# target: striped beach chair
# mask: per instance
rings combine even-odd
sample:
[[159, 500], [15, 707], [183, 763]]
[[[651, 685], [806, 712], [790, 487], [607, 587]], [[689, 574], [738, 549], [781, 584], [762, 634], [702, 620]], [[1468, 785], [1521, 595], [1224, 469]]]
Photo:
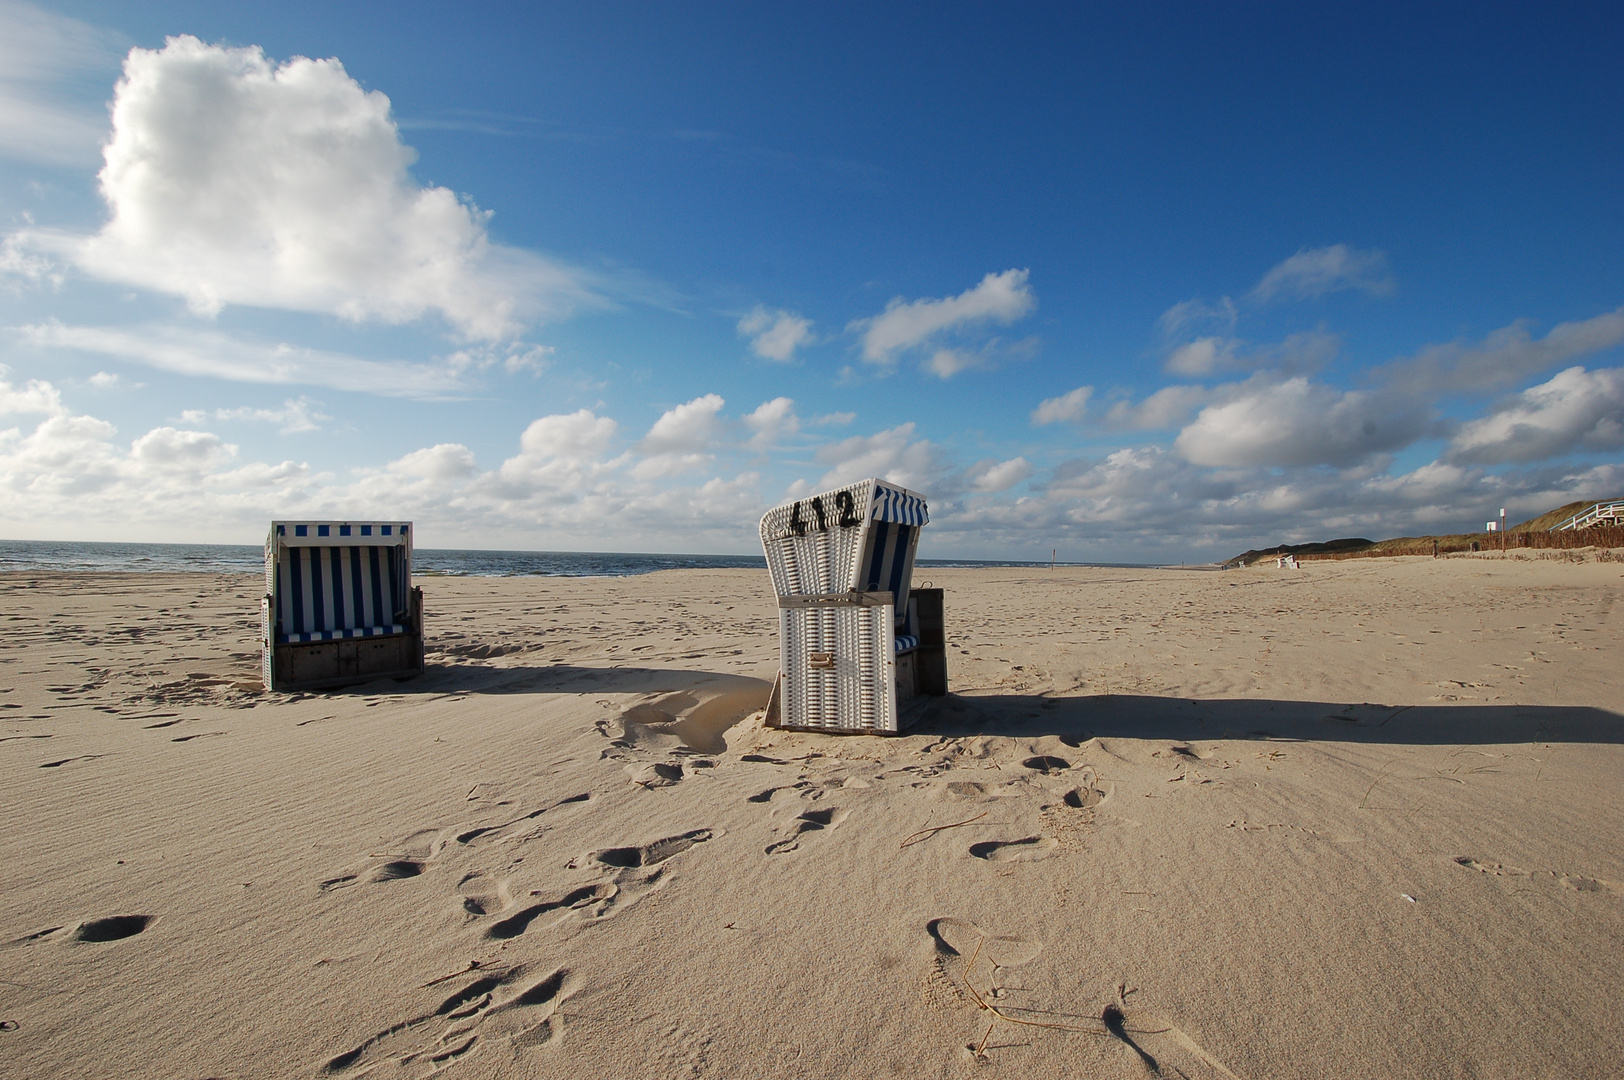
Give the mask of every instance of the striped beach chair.
[[418, 675], [423, 669], [422, 592], [411, 585], [411, 523], [393, 522], [273, 521], [265, 548], [266, 595], [262, 598], [262, 678], [267, 689], [290, 690], [332, 687], [381, 677]]
[[833, 731], [895, 733], [903, 727], [902, 705], [919, 694], [946, 694], [947, 675], [941, 589], [912, 589], [911, 578], [920, 530], [930, 520], [924, 497], [881, 479], [869, 479], [773, 508], [761, 519], [760, 534], [778, 603], [781, 664], [767, 712], [767, 724], [786, 728]]

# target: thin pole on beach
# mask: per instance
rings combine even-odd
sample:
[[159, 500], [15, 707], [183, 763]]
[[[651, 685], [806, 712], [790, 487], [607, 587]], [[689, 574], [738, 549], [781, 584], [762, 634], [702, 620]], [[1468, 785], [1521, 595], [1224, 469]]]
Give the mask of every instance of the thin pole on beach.
[[1502, 507], [1500, 510], [1500, 524], [1499, 531], [1502, 551], [1506, 551], [1506, 542], [1505, 538], [1506, 524], [1506, 508]]

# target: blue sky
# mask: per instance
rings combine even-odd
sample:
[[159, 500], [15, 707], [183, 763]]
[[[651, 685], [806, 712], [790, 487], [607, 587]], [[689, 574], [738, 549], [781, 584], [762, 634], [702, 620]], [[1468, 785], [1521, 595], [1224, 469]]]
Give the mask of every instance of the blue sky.
[[1477, 529], [1505, 505], [1513, 518], [1624, 490], [1624, 26], [1617, 5], [582, 5], [26, 4], [0, 4], [0, 537], [257, 542], [271, 517], [411, 517], [426, 547], [751, 552], [759, 513], [784, 498], [866, 475], [890, 476], [931, 498], [926, 556], [1192, 562], [1271, 542]]

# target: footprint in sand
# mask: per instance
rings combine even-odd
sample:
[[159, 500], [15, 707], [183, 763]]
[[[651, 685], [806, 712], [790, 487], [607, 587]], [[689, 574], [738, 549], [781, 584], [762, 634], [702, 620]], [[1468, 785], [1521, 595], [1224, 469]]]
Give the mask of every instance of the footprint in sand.
[[1108, 793], [1099, 787], [1097, 778], [1092, 768], [1085, 766], [1081, 775], [1082, 782], [1079, 787], [1067, 791], [1061, 799], [1064, 804], [1073, 809], [1093, 809], [1106, 800]]
[[386, 860], [367, 868], [341, 874], [318, 883], [318, 889], [323, 892], [332, 892], [358, 884], [364, 879], [376, 883], [404, 880], [421, 876], [431, 862], [443, 849], [447, 841], [444, 830], [426, 829], [411, 834], [402, 841], [399, 852], [375, 857]]
[[471, 828], [455, 834], [455, 840], [459, 845], [474, 846], [491, 841], [526, 838], [529, 830], [516, 830], [515, 827], [536, 819], [549, 812], [565, 806], [589, 801], [591, 793], [578, 793], [541, 808], [495, 824]]
[[474, 871], [465, 875], [456, 887], [461, 909], [470, 916], [482, 917], [499, 911], [514, 905], [506, 880], [497, 880], [480, 871]]
[[1575, 891], [1589, 893], [1624, 893], [1624, 883], [1595, 878], [1584, 875], [1548, 870], [1527, 870], [1498, 863], [1477, 860], [1468, 856], [1461, 856], [1454, 859], [1456, 864], [1491, 876], [1527, 878], [1533, 880], [1545, 879]]
[[380, 882], [405, 879], [418, 876], [423, 873], [425, 867], [424, 863], [409, 859], [398, 859], [387, 862], [376, 868], [370, 876], [370, 880], [374, 882]]
[[92, 943], [111, 942], [140, 934], [152, 924], [154, 917], [149, 915], [121, 915], [85, 921], [79, 924], [68, 935], [71, 940]]
[[[1032, 789], [1025, 777], [1017, 780], [996, 784], [974, 781], [952, 781], [940, 786], [948, 794], [959, 798], [972, 799], [1015, 797], [1029, 793]], [[929, 784], [921, 783], [915, 787], [929, 787]]]
[[1065, 771], [1071, 768], [1071, 764], [1065, 759], [1050, 755], [1037, 755], [1025, 759], [1022, 763], [1023, 767], [1033, 770], [1046, 775]]
[[87, 754], [40, 764], [38, 767], [52, 769], [57, 768], [78, 762], [96, 760], [107, 755], [99, 754]]
[[655, 866], [701, 843], [707, 842], [717, 834], [713, 830], [701, 828], [641, 845], [617, 847], [590, 852], [567, 864], [568, 868], [575, 869], [594, 864], [621, 869]]
[[973, 922], [950, 917], [933, 919], [924, 927], [932, 942], [932, 963], [923, 988], [926, 996], [933, 1004], [944, 1005], [971, 1000], [967, 987], [973, 987], [975, 994], [1001, 999], [1011, 990], [1002, 983], [1005, 970], [1027, 964], [1042, 951], [1042, 943], [1020, 936], [991, 934]]
[[[619, 890], [615, 884], [606, 882], [574, 889], [555, 899], [532, 903], [491, 925], [485, 932], [486, 937], [493, 940], [508, 940], [522, 935], [538, 917], [551, 912], [589, 909], [596, 905], [606, 905], [615, 898]], [[603, 910], [600, 906], [596, 914], [601, 914]]]
[[559, 1005], [579, 991], [581, 982], [568, 968], [560, 967], [533, 981], [526, 981], [527, 966], [518, 965], [481, 974], [446, 998], [433, 1011], [403, 1020], [369, 1037], [350, 1050], [328, 1059], [320, 1068], [321, 1074], [366, 1073], [384, 1067], [428, 1069], [411, 1075], [432, 1075], [453, 1061], [474, 1052], [483, 1041], [507, 1047], [540, 1046], [554, 1041], [562, 1035]]
[[837, 828], [849, 815], [849, 811], [842, 811], [834, 807], [821, 809], [806, 811], [800, 814], [791, 824], [788, 836], [784, 839], [769, 845], [764, 852], [769, 855], [784, 854], [799, 849], [800, 839], [805, 833]]
[[969, 854], [976, 858], [992, 862], [1034, 862], [1049, 858], [1058, 853], [1059, 840], [1051, 837], [1032, 836], [1012, 841], [989, 841], [972, 844], [969, 849]]
[[672, 786], [681, 781], [684, 775], [683, 767], [679, 763], [663, 762], [630, 763], [624, 770], [632, 784], [648, 789]]

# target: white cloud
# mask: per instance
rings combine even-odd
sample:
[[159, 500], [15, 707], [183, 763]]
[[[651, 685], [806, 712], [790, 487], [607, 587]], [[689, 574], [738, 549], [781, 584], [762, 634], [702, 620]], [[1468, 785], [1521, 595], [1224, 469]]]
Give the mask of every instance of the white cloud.
[[[238, 449], [202, 427], [204, 415], [121, 441], [111, 425], [94, 417], [37, 411], [61, 401], [53, 386], [18, 386], [38, 425], [0, 429], [0, 535], [106, 536], [105, 521], [117, 521], [122, 538], [252, 542], [272, 516], [376, 514], [411, 517], [430, 546], [717, 551], [754, 551], [754, 523], [765, 507], [760, 474], [728, 467], [725, 457], [754, 451], [734, 436], [787, 423], [794, 414], [789, 398], [771, 399], [730, 427], [719, 402], [698, 398], [670, 411], [657, 454], [617, 451], [617, 423], [587, 410], [538, 418], [518, 438], [517, 452], [486, 472], [461, 442], [429, 444], [376, 466], [353, 465], [337, 476], [295, 461], [240, 461]], [[1296, 380], [1282, 384], [1258, 378], [1217, 390], [1213, 408], [1239, 404], [1255, 412], [1318, 417], [1331, 433], [1315, 442], [1297, 422], [1223, 442], [1221, 425], [1190, 425], [1220, 447], [1208, 463], [1156, 445], [1122, 447], [1097, 460], [1061, 463], [1040, 490], [1022, 490], [1040, 473], [1026, 457], [988, 458], [964, 467], [908, 424], [815, 447], [821, 477], [797, 481], [791, 491], [802, 493], [877, 474], [926, 493], [932, 504], [932, 552], [999, 557], [1071, 545], [1073, 557], [1143, 561], [1229, 554], [1263, 544], [1353, 535], [1388, 536], [1472, 528], [1502, 505], [1527, 515], [1588, 495], [1624, 490], [1624, 464], [1486, 467], [1450, 458], [1392, 476], [1361, 428], [1346, 432], [1371, 406], [1369, 399]], [[1617, 403], [1622, 375], [1574, 370], [1529, 391], [1458, 434], [1458, 444], [1503, 451], [1534, 433], [1556, 448], [1615, 445], [1618, 429], [1601, 424], [1618, 409], [1584, 412], [1590, 399]], [[637, 468], [648, 460], [689, 453], [715, 456], [723, 466], [692, 478]], [[1129, 408], [1148, 412], [1155, 396]]]
[[209, 478], [210, 489], [241, 492], [244, 488], [250, 493], [260, 490], [276, 489], [280, 492], [297, 491], [297, 486], [313, 478], [314, 474], [308, 464], [284, 461], [276, 464], [251, 462], [235, 469], [216, 473]]
[[363, 90], [336, 59], [269, 62], [258, 47], [225, 48], [184, 36], [169, 39], [162, 50], [131, 49], [112, 104], [113, 131], [99, 180], [112, 217], [98, 234], [84, 239], [40, 230], [19, 234], [32, 245], [64, 255], [93, 276], [182, 296], [197, 313], [210, 314], [229, 304], [334, 314], [349, 319], [399, 323], [437, 312], [469, 338], [499, 339], [514, 335], [528, 320], [559, 314], [594, 298], [581, 277], [530, 252], [491, 244], [485, 230], [486, 215], [444, 187], [420, 187], [407, 172], [414, 155], [400, 140], [387, 96]]
[[473, 453], [465, 445], [448, 443], [436, 445], [409, 453], [389, 463], [385, 468], [390, 472], [409, 477], [441, 482], [462, 479], [472, 476], [478, 471]]
[[1138, 403], [1119, 401], [1113, 404], [1104, 416], [1104, 425], [1113, 430], [1163, 430], [1184, 425], [1193, 413], [1212, 399], [1213, 393], [1202, 387], [1186, 385], [1174, 385], [1160, 389]]
[[1030, 416], [1030, 422], [1037, 427], [1059, 422], [1080, 422], [1086, 414], [1087, 406], [1093, 392], [1093, 386], [1083, 386], [1070, 391], [1063, 396], [1043, 400]]
[[979, 492], [1002, 492], [1029, 478], [1036, 470], [1023, 456], [1005, 461], [987, 460], [978, 462], [967, 470], [966, 479], [972, 489]]
[[131, 448], [131, 459], [143, 467], [170, 472], [203, 473], [235, 456], [238, 448], [224, 442], [212, 433], [166, 427], [155, 428], [134, 441]]
[[925, 370], [945, 380], [962, 371], [983, 365], [983, 358], [977, 354], [960, 349], [939, 349], [923, 365]]
[[1300, 299], [1318, 298], [1329, 293], [1349, 289], [1358, 289], [1374, 295], [1388, 295], [1394, 288], [1385, 254], [1379, 251], [1359, 251], [1340, 243], [1326, 247], [1301, 250], [1269, 270], [1250, 293], [1250, 298], [1263, 303], [1277, 298]]
[[89, 377], [88, 382], [98, 389], [106, 390], [114, 388], [121, 384], [118, 374], [100, 371]]
[[120, 50], [112, 34], [28, 3], [0, 2], [0, 154], [46, 165], [86, 166], [92, 164], [106, 129], [106, 114], [98, 99], [76, 91], [86, 76], [115, 72]]
[[1407, 393], [1428, 395], [1479, 392], [1501, 388], [1562, 363], [1624, 343], [1624, 307], [1588, 319], [1555, 325], [1543, 339], [1532, 339], [1526, 321], [1519, 321], [1490, 333], [1482, 341], [1471, 344], [1453, 343], [1428, 347], [1413, 357], [1376, 368], [1374, 376]]
[[44, 414], [52, 416], [61, 416], [67, 413], [59, 392], [51, 383], [41, 380], [31, 380], [21, 387], [14, 387], [5, 378], [8, 370], [0, 364], [0, 415], [15, 414]]
[[818, 448], [816, 460], [830, 467], [817, 484], [821, 490], [869, 477], [881, 477], [915, 490], [924, 490], [946, 473], [947, 467], [939, 449], [927, 440], [915, 438], [915, 423], [910, 422], [869, 436], [855, 436]]
[[1198, 298], [1177, 303], [1166, 310], [1158, 319], [1158, 326], [1167, 339], [1176, 339], [1182, 337], [1190, 327], [1217, 325], [1227, 334], [1234, 326], [1238, 318], [1238, 311], [1233, 301], [1226, 295], [1215, 303], [1209, 303]]
[[923, 345], [939, 334], [963, 330], [991, 322], [1007, 325], [1029, 314], [1036, 304], [1027, 283], [1028, 271], [1012, 269], [1001, 273], [989, 273], [976, 286], [954, 297], [905, 301], [899, 297], [892, 300], [880, 315], [850, 323], [847, 330], [861, 334], [864, 360], [883, 366], [894, 365], [898, 353]]
[[1267, 466], [1350, 465], [1374, 453], [1399, 449], [1420, 437], [1427, 429], [1428, 415], [1418, 404], [1391, 396], [1359, 391], [1339, 391], [1299, 377], [1276, 383], [1253, 381], [1230, 388], [1225, 400], [1206, 406], [1175, 440], [1174, 449], [1187, 460], [1198, 465], [1262, 465]]
[[390, 396], [433, 399], [446, 397], [463, 389], [455, 372], [422, 364], [373, 360], [298, 346], [245, 341], [217, 331], [162, 325], [115, 328], [65, 326], [55, 321], [12, 328], [35, 347], [65, 349], [137, 362], [175, 373], [252, 383], [313, 385]]
[[26, 235], [13, 234], [0, 241], [0, 285], [15, 295], [20, 295], [22, 291], [18, 280], [34, 285], [48, 284], [53, 288], [60, 288], [66, 279], [59, 266], [51, 259], [30, 249], [25, 242]]
[[495, 495], [508, 499], [527, 498], [538, 491], [576, 496], [586, 495], [617, 463], [604, 459], [619, 427], [614, 420], [583, 408], [571, 414], [558, 414], [540, 418], [530, 423], [520, 438], [520, 453], [509, 458], [485, 481]]
[[1235, 349], [1238, 343], [1232, 338], [1204, 337], [1175, 347], [1169, 354], [1164, 366], [1167, 371], [1177, 374], [1197, 377], [1210, 374], [1233, 364]]
[[835, 412], [816, 417], [810, 422], [816, 426], [844, 426], [853, 422], [856, 418], [856, 412]]
[[758, 452], [766, 450], [799, 432], [800, 421], [794, 410], [794, 403], [792, 399], [780, 396], [762, 404], [744, 418], [745, 425], [754, 433], [746, 444], [747, 448]]
[[813, 342], [811, 321], [794, 313], [782, 310], [770, 310], [763, 306], [758, 306], [740, 320], [737, 325], [738, 335], [750, 338], [751, 351], [759, 357], [779, 362], [788, 362], [792, 360], [797, 349]]
[[[307, 398], [287, 399], [280, 409], [255, 408], [246, 406], [229, 409], [215, 409], [212, 414], [213, 419], [224, 421], [239, 421], [244, 420], [266, 422], [277, 424], [282, 434], [293, 434], [320, 430], [321, 423], [333, 418], [314, 410], [314, 403]], [[199, 410], [189, 410], [181, 415], [184, 422], [199, 423], [207, 414]]]
[[634, 476], [647, 480], [702, 469], [714, 460], [713, 450], [720, 431], [720, 412], [725, 403], [721, 396], [711, 393], [670, 409], [661, 415], [638, 445], [638, 450], [646, 456], [634, 466]]
[[540, 346], [522, 342], [484, 343], [454, 351], [444, 360], [448, 369], [459, 374], [467, 370], [487, 371], [498, 365], [511, 374], [527, 371], [537, 376], [546, 369], [555, 350], [549, 346]]
[[1588, 371], [1580, 365], [1564, 370], [1546, 382], [1527, 389], [1492, 414], [1463, 425], [1450, 444], [1447, 456], [1453, 462], [1494, 465], [1509, 462], [1536, 462], [1578, 451], [1604, 452], [1624, 449], [1624, 369], [1613, 368]]
[[0, 431], [0, 518], [37, 524], [48, 508], [68, 500], [75, 516], [82, 515], [83, 507], [72, 500], [98, 492], [116, 481], [119, 473], [119, 451], [109, 442], [115, 431], [113, 425], [89, 416], [56, 415], [48, 417], [26, 436], [16, 428]]

